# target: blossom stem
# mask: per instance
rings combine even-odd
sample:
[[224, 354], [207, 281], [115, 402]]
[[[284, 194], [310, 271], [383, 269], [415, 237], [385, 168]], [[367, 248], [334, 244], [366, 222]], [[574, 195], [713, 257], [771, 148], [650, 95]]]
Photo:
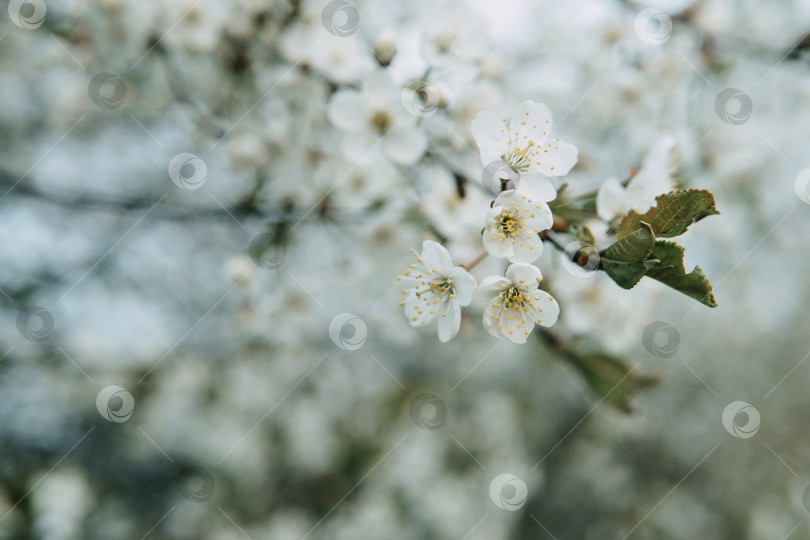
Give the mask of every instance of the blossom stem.
[[464, 268], [468, 271], [470, 270], [480, 262], [488, 255], [488, 251], [483, 251], [482, 253], [478, 255], [475, 259], [466, 265], [464, 265]]
[[567, 250], [560, 239], [555, 233], [550, 230], [546, 230], [539, 233], [540, 238], [544, 241], [547, 241], [553, 245], [562, 252], [569, 256], [572, 262], [583, 267], [587, 265], [589, 260], [589, 256], [588, 252], [583, 252], [584, 247], [589, 247], [594, 252], [597, 250], [592, 246], [587, 246], [581, 247], [575, 251], [569, 249]]
[[559, 238], [550, 231], [549, 230], [545, 231], [542, 231], [538, 234], [543, 241], [547, 241], [549, 242], [561, 251], [565, 252], [565, 246], [563, 246]]

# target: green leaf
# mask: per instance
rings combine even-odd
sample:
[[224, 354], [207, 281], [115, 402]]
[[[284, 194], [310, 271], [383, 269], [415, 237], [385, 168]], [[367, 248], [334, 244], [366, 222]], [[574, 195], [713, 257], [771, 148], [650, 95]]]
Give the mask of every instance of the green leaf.
[[573, 365], [582, 375], [588, 385], [599, 398], [625, 412], [631, 412], [630, 400], [635, 394], [637, 390], [657, 384], [658, 379], [649, 375], [641, 373], [635, 373], [635, 367], [631, 368], [620, 358], [605, 353], [593, 353], [591, 354], [578, 354], [569, 358]]
[[642, 222], [649, 223], [656, 237], [671, 238], [684, 233], [690, 225], [708, 216], [718, 214], [713, 196], [709, 191], [692, 189], [683, 191], [675, 191], [656, 197], [657, 206], [652, 208], [643, 215], [630, 211], [621, 221], [617, 230], [617, 237], [621, 239], [631, 234], [639, 228]]
[[651, 254], [655, 240], [652, 227], [644, 222], [640, 222], [635, 230], [622, 237], [616, 242], [610, 246], [601, 254], [602, 258], [623, 262], [640, 262], [645, 260]]
[[601, 352], [581, 351], [565, 340], [558, 334], [551, 329], [543, 328], [538, 333], [539, 337], [562, 359], [570, 363], [581, 375], [589, 387], [599, 399], [625, 412], [631, 412], [630, 400], [638, 390], [658, 383], [658, 378], [636, 370], [639, 364], [629, 367], [625, 361], [615, 356]]
[[710, 283], [698, 265], [690, 273], [686, 274], [683, 260], [684, 248], [672, 242], [664, 241], [656, 241], [649, 259], [656, 259], [660, 262], [648, 270], [647, 275], [692, 298], [710, 307], [717, 307]]
[[649, 258], [655, 242], [652, 230], [648, 224], [641, 222], [639, 228], [613, 244], [600, 254], [600, 266], [621, 288], [632, 289], [648, 271], [659, 262]]
[[659, 262], [655, 260], [650, 260], [639, 262], [633, 262], [631, 263], [601, 259], [600, 263], [603, 270], [620, 286], [625, 289], [632, 289], [649, 271], [653, 267]]

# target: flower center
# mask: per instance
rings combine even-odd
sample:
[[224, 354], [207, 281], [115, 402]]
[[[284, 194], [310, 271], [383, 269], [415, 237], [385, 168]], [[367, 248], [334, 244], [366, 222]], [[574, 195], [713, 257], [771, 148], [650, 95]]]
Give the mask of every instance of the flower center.
[[512, 169], [519, 174], [524, 174], [529, 172], [530, 162], [530, 157], [528, 153], [531, 148], [535, 146], [534, 141], [530, 140], [525, 148], [521, 149], [516, 147], [508, 152], [506, 155], [502, 156], [502, 159], [509, 164]]
[[434, 38], [434, 42], [437, 49], [441, 54], [447, 54], [451, 52], [454, 44], [456, 40], [456, 34], [452, 32], [443, 32]]
[[378, 134], [384, 135], [389, 129], [391, 125], [391, 117], [387, 111], [380, 110], [374, 113], [371, 119], [371, 123], [373, 127]]
[[521, 291], [515, 286], [511, 286], [506, 292], [504, 297], [505, 307], [506, 310], [510, 310], [521, 311], [525, 299], [522, 295]]
[[452, 278], [446, 278], [426, 283], [426, 289], [420, 291], [418, 287], [416, 295], [422, 297], [422, 294], [427, 293], [436, 297], [435, 301], [447, 295], [453, 295]]
[[497, 217], [498, 236], [502, 239], [520, 234], [521, 231], [525, 230], [525, 226], [523, 220], [523, 216], [516, 211], [506, 209]]

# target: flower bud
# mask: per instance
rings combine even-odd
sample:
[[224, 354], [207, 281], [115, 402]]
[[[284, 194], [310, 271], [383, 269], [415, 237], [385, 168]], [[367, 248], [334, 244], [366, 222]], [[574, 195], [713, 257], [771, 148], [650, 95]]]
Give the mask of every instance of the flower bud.
[[390, 64], [397, 51], [396, 40], [396, 36], [394, 32], [389, 30], [381, 33], [377, 38], [374, 44], [374, 53], [380, 64], [386, 66]]

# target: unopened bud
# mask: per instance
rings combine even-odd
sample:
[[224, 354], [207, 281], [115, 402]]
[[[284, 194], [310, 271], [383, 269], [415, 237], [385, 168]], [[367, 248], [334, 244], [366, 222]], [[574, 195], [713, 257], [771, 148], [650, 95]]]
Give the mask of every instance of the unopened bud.
[[374, 53], [380, 64], [386, 66], [390, 64], [397, 51], [396, 40], [396, 34], [392, 31], [385, 31], [378, 36], [374, 44]]

